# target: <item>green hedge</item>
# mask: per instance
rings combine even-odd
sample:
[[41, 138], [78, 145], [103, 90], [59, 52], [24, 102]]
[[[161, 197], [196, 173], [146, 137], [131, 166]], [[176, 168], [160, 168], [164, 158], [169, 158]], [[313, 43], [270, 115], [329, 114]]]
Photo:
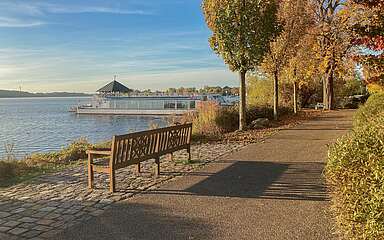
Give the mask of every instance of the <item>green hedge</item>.
[[332, 209], [335, 216], [338, 227], [345, 239], [384, 239], [384, 104], [384, 95], [373, 95], [357, 112], [354, 119], [354, 128], [352, 132], [338, 140], [335, 144], [330, 147], [328, 160], [325, 172], [328, 184], [330, 188], [332, 201]]
[[377, 94], [370, 96], [366, 103], [366, 104], [359, 108], [354, 117], [354, 127], [356, 128], [362, 125], [362, 126], [366, 125], [368, 120], [375, 117], [378, 114], [383, 112], [384, 110], [384, 95], [383, 93], [381, 94]]

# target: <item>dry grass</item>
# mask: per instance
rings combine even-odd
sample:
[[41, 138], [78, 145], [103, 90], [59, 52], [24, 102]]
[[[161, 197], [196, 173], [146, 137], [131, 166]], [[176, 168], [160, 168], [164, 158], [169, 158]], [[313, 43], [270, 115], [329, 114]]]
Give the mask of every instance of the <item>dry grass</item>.
[[87, 157], [86, 150], [94, 146], [85, 139], [86, 138], [81, 138], [71, 143], [68, 147], [64, 148], [60, 151], [56, 152], [44, 153], [35, 153], [28, 156], [21, 160], [0, 160], [0, 186], [6, 186], [23, 181], [35, 176], [50, 172], [56, 171], [72, 165], [73, 164], [78, 164], [79, 160], [85, 159]]
[[76, 161], [83, 159], [87, 157], [86, 151], [94, 146], [88, 142], [85, 138], [81, 138], [74, 141], [67, 147], [57, 152], [43, 153], [37, 153], [29, 155], [25, 158], [25, 162], [30, 166], [39, 166], [47, 164], [67, 164], [71, 162]]
[[21, 161], [11, 161], [5, 160], [7, 161], [0, 161], [0, 182], [2, 182], [7, 180], [16, 176], [19, 176], [24, 174], [30, 170], [31, 170], [31, 166], [30, 168], [25, 162]]

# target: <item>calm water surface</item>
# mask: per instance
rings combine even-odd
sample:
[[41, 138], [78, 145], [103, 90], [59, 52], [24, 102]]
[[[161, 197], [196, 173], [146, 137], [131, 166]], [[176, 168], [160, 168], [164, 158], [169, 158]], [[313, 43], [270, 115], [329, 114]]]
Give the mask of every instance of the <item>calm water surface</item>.
[[92, 98], [20, 98], [16, 99], [0, 99], [0, 158], [6, 156], [5, 145], [14, 144], [14, 155], [19, 158], [27, 154], [35, 152], [45, 152], [58, 150], [67, 145], [74, 140], [84, 136], [93, 143], [111, 139], [112, 135], [124, 134], [130, 132], [138, 131], [148, 129], [150, 124], [155, 123], [161, 126], [166, 125], [166, 117], [144, 116], [107, 116], [85, 115], [78, 115], [68, 112], [69, 108], [80, 103], [88, 103]]

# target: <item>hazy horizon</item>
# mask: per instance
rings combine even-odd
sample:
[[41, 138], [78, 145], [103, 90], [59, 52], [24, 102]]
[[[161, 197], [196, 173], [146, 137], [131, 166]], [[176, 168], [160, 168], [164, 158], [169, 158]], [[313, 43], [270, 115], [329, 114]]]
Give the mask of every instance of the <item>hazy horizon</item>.
[[[21, 88], [22, 93], [23, 92], [34, 93], [40, 93], [44, 94], [49, 93], [70, 93], [89, 94], [95, 94], [99, 93], [95, 90], [96, 91], [87, 91], [89, 92], [81, 91], [37, 91], [30, 91], [22, 89]], [[197, 90], [201, 89], [205, 87], [228, 87], [235, 88], [239, 86], [233, 85], [235, 86], [229, 85], [218, 84], [216, 85], [205, 85], [201, 87], [193, 87], [191, 88], [196, 88]], [[142, 88], [144, 89], [132, 89], [135, 90], [142, 91], [151, 90], [152, 92], [161, 91], [165, 92], [169, 89], [167, 88], [161, 89]], [[14, 91], [18, 92], [20, 91], [20, 89], [0, 89], [0, 91]], [[172, 88], [180, 88], [178, 87], [172, 87], [172, 86], [168, 88]], [[186, 87], [184, 86], [179, 86], [182, 87]]]
[[1, 10], [0, 17], [0, 89], [9, 90], [18, 90], [20, 85], [23, 91], [36, 92], [93, 92], [113, 79], [113, 75], [118, 75], [117, 80], [131, 88], [161, 90], [171, 87], [195, 87], [200, 88], [206, 85], [215, 86], [234, 86], [238, 84], [236, 75], [230, 72], [221, 60], [213, 53], [208, 44], [209, 31], [205, 25], [200, 6], [201, 0], [148, 0], [144, 2], [135, 0], [66, 0], [42, 0], [30, 2], [19, 0], [1, 0], [0, 5]]

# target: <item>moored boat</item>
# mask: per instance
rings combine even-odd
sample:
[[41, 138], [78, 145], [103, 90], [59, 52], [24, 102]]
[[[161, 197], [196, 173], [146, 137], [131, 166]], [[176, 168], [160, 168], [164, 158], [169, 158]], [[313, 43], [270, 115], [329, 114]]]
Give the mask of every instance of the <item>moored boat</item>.
[[142, 96], [132, 95], [133, 91], [119, 82], [115, 80], [101, 88], [97, 92], [98, 94], [93, 97], [92, 102], [84, 105], [75, 106], [70, 109], [70, 112], [74, 112], [78, 114], [89, 114], [112, 115], [182, 115], [186, 113], [195, 111], [201, 102], [214, 102], [221, 106], [230, 106], [234, 105], [234, 102], [227, 101], [223, 96], [217, 94], [213, 94], [198, 96], [172, 96], [164, 95]]
[[93, 114], [116, 115], [181, 115], [196, 110], [196, 105], [198, 100], [191, 97], [179, 97], [157, 96], [144, 97], [140, 96], [95, 96], [91, 104], [87, 105], [76, 106], [76, 114]]
[[196, 110], [196, 105], [199, 100], [197, 97], [173, 96], [132, 96], [130, 95], [133, 91], [115, 80], [98, 90], [98, 94], [94, 96], [91, 103], [74, 107], [70, 110], [78, 114], [91, 114], [114, 115], [181, 115]]

